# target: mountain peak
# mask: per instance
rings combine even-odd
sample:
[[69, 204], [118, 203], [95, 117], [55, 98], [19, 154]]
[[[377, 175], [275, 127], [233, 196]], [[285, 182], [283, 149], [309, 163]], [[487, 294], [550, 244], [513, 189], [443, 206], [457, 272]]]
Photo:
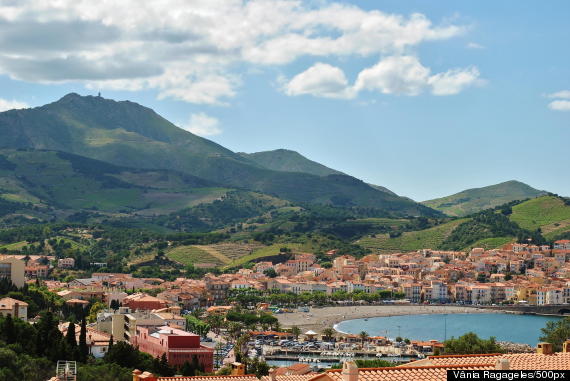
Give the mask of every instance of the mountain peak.
[[443, 212], [452, 216], [463, 216], [486, 209], [495, 207], [508, 202], [530, 198], [534, 198], [545, 194], [545, 191], [538, 190], [524, 183], [517, 180], [511, 180], [484, 187], [468, 189], [452, 195], [422, 202], [425, 205]]

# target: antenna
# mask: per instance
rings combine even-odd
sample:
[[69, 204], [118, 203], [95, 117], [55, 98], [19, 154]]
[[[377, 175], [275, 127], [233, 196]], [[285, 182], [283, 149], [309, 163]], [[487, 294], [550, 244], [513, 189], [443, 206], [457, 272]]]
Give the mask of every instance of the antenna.
[[101, 97], [101, 92], [98, 92], [98, 97]]

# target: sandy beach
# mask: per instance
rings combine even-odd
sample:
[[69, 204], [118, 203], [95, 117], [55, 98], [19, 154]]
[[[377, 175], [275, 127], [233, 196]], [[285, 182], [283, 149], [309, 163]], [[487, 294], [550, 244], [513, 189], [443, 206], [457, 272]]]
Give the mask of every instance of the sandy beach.
[[414, 305], [383, 305], [381, 306], [341, 306], [318, 308], [311, 308], [310, 312], [299, 312], [278, 314], [277, 316], [281, 325], [285, 328], [289, 328], [293, 326], [298, 326], [304, 331], [311, 329], [317, 332], [321, 332], [324, 328], [331, 327], [340, 322], [346, 320], [365, 318], [418, 314], [433, 314], [480, 313], [492, 313], [492, 310], [457, 306], [432, 306], [428, 305], [424, 306]]

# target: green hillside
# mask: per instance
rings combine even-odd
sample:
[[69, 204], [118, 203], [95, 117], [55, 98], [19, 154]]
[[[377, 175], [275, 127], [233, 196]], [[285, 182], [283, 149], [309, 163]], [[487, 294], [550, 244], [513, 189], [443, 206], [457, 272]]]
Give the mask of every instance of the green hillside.
[[294, 172], [306, 173], [321, 176], [325, 176], [333, 174], [343, 174], [342, 172], [334, 170], [307, 158], [295, 151], [283, 149], [279, 149], [275, 150], [259, 152], [247, 154], [248, 153], [239, 153], [240, 155], [254, 162], [261, 167], [277, 171]]
[[516, 200], [523, 200], [537, 197], [546, 193], [546, 192], [535, 189], [523, 183], [514, 180], [490, 186], [479, 188], [469, 189], [450, 196], [421, 202], [425, 205], [440, 211], [451, 216], [465, 216], [483, 210], [492, 208]]
[[57, 214], [67, 212], [71, 213], [86, 210], [116, 214], [127, 214], [137, 212], [143, 214], [165, 214], [205, 202], [210, 202], [226, 194], [229, 189], [217, 187], [212, 182], [176, 172], [126, 168], [62, 152], [27, 150], [5, 150], [0, 150], [0, 200], [16, 203], [23, 209], [41, 213]]
[[400, 237], [390, 238], [389, 234], [376, 235], [375, 237], [364, 237], [354, 242], [365, 248], [382, 252], [413, 251], [423, 249], [437, 249], [453, 231], [458, 226], [468, 220], [464, 219], [459, 219], [424, 230], [405, 232]]
[[544, 236], [550, 239], [567, 232], [570, 232], [570, 205], [564, 202], [561, 198], [553, 196], [545, 196], [529, 200], [513, 207], [510, 219], [523, 228], [530, 230], [541, 229]]
[[0, 148], [46, 149], [67, 152], [122, 166], [143, 169], [167, 169], [192, 175], [226, 187], [246, 189], [269, 194], [298, 203], [318, 203], [342, 206], [358, 206], [382, 209], [395, 215], [436, 215], [437, 212], [408, 199], [380, 191], [353, 177], [337, 173], [320, 176], [314, 174], [271, 170], [260, 166], [251, 159], [242, 156], [206, 139], [201, 138], [179, 128], [149, 109], [128, 101], [117, 102], [99, 97], [69, 94], [56, 102], [32, 109], [12, 110], [0, 113]]

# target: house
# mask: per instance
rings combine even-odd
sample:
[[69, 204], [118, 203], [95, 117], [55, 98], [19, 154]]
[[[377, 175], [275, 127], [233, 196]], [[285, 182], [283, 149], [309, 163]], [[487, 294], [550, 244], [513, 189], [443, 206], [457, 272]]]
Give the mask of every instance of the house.
[[173, 366], [182, 366], [185, 362], [192, 363], [193, 358], [197, 358], [198, 362], [203, 368], [205, 372], [212, 372], [213, 368], [213, 361], [214, 349], [200, 345], [200, 336], [183, 330], [167, 326], [153, 327], [137, 326], [135, 335], [132, 339], [132, 344], [137, 347], [141, 351], [147, 353], [156, 358], [165, 355], [169, 364]]
[[58, 267], [61, 268], [65, 268], [70, 269], [75, 267], [75, 259], [73, 258], [62, 258], [58, 260]]
[[27, 321], [27, 312], [28, 304], [25, 302], [17, 300], [12, 298], [7, 297], [0, 299], [0, 315], [5, 316], [10, 315], [15, 318], [18, 318], [22, 320]]

